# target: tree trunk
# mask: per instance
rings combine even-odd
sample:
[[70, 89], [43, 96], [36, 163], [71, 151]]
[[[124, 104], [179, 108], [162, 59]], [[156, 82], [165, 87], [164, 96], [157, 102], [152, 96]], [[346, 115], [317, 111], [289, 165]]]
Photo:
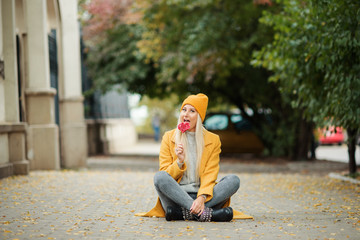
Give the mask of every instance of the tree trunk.
[[310, 123], [304, 119], [300, 119], [299, 124], [298, 130], [296, 133], [296, 144], [295, 144], [293, 152], [292, 157], [294, 160], [304, 160], [309, 158], [308, 155], [311, 140], [312, 130], [313, 130], [312, 123]]
[[357, 130], [353, 129], [349, 129], [347, 130], [348, 138], [348, 145], [349, 163], [349, 173], [351, 174], [355, 174], [357, 171], [356, 161], [355, 157], [356, 145], [356, 134]]

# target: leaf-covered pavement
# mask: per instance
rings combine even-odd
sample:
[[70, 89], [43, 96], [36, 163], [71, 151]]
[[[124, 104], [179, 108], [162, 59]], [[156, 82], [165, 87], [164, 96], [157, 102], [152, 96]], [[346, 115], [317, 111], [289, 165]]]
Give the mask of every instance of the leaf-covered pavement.
[[322, 176], [312, 175], [270, 173], [272, 174], [238, 174], [241, 180], [241, 188], [232, 199], [232, 207], [253, 216], [255, 220], [238, 220], [227, 223], [204, 223], [183, 221], [175, 222], [167, 222], [162, 218], [147, 218], [135, 217], [133, 213], [146, 211], [153, 207], [157, 196], [153, 186], [153, 172], [115, 171], [32, 171], [29, 176], [17, 176], [0, 180], [0, 239], [190, 239], [350, 239], [360, 239], [360, 222], [359, 218], [360, 208], [360, 186]]

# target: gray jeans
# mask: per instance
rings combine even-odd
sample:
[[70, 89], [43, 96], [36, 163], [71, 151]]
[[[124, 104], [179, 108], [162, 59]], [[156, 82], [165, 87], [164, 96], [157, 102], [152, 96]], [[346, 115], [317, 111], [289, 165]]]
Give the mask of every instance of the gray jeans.
[[[191, 207], [194, 200], [197, 196], [197, 193], [188, 193], [183, 190], [180, 186], [166, 171], [160, 171], [155, 174], [154, 178], [154, 182], [155, 188], [159, 196], [162, 206], [166, 212], [167, 206], [178, 206], [183, 207], [189, 210]], [[209, 201], [205, 203], [206, 207], [217, 209], [221, 208], [228, 200], [239, 189], [240, 183], [240, 179], [235, 175], [228, 175], [223, 178], [214, 186], [213, 193], [213, 198]]]

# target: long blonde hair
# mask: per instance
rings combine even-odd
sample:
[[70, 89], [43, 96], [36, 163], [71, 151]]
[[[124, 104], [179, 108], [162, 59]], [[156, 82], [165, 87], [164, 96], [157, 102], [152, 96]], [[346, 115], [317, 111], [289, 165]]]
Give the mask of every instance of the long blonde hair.
[[[204, 130], [205, 130], [202, 124], [202, 120], [200, 116], [198, 113], [197, 120], [195, 131], [196, 151], [197, 156], [196, 163], [196, 172], [195, 170], [196, 176], [196, 181], [198, 184], [199, 178], [200, 165], [204, 146]], [[190, 164], [188, 164], [188, 142], [186, 134], [181, 132], [178, 128], [176, 128], [175, 133], [175, 148], [180, 143], [182, 143], [184, 147], [185, 157], [184, 161], [186, 164], [188, 169], [190, 166]], [[180, 117], [179, 115], [178, 124], [181, 123]]]

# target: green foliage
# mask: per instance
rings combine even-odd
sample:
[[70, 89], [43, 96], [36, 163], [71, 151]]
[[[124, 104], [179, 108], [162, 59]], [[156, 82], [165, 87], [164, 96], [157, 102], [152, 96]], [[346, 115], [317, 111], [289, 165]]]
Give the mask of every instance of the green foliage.
[[[163, 98], [175, 93], [180, 100], [190, 93], [204, 92], [210, 97], [209, 107], [225, 104], [232, 104], [238, 107], [244, 116], [253, 123], [255, 130], [266, 145], [267, 153], [271, 155], [284, 155], [291, 156], [295, 145], [296, 133], [296, 128], [301, 120], [301, 115], [291, 108], [290, 103], [293, 98], [280, 95], [279, 88], [280, 84], [276, 82], [268, 82], [269, 72], [263, 68], [256, 68], [250, 64], [253, 52], [260, 49], [273, 40], [273, 32], [271, 28], [258, 22], [263, 10], [275, 12], [279, 11], [279, 6], [270, 7], [263, 5], [257, 5], [247, 0], [176, 0], [153, 1], [147, 0], [136, 5], [143, 16], [142, 20], [134, 24], [115, 23], [113, 29], [107, 30], [105, 38], [90, 49], [88, 61], [91, 75], [97, 87], [105, 91], [120, 83], [130, 92], [134, 92], [152, 97]], [[249, 107], [255, 113], [249, 116], [246, 112]]]
[[[90, 75], [94, 82], [96, 88], [105, 92], [113, 88], [114, 85], [121, 83], [121, 86], [125, 88], [130, 92], [134, 92], [142, 94], [147, 93], [154, 83], [154, 69], [152, 64], [145, 64], [145, 56], [137, 50], [136, 43], [141, 37], [143, 31], [141, 26], [134, 24], [129, 25], [125, 24], [119, 24], [115, 29], [108, 30], [106, 38], [92, 48], [89, 52], [87, 62]], [[156, 88], [151, 90], [156, 92]], [[141, 82], [141, 84], [136, 83]]]
[[332, 124], [352, 129], [359, 129], [360, 123], [360, 26], [360, 2], [352, 0], [321, 0], [305, 1], [284, 0], [280, 1], [284, 8], [280, 14], [265, 12], [260, 21], [265, 24], [274, 28], [276, 32], [272, 43], [264, 47], [255, 54], [254, 65], [266, 67], [274, 73], [270, 79], [279, 83], [281, 91], [285, 97], [291, 99], [293, 106], [299, 109], [304, 109], [305, 116], [320, 125]]
[[255, 7], [251, 1], [214, 1], [158, 1], [152, 4], [150, 8], [146, 10], [143, 21], [146, 31], [138, 45], [141, 51], [145, 53], [149, 59], [159, 62], [161, 68], [158, 77], [161, 82], [174, 83], [179, 80], [191, 84], [199, 78], [209, 81], [213, 79], [215, 87], [227, 85], [226, 78], [233, 76], [233, 69], [247, 68], [252, 50], [258, 48], [270, 35], [262, 34], [264, 29], [260, 28], [257, 20], [261, 15], [261, 7]]
[[[142, 53], [146, 55], [148, 60], [155, 61], [159, 66], [156, 77], [158, 83], [165, 84], [164, 91], [177, 93], [182, 98], [189, 93], [204, 92], [210, 97], [210, 107], [217, 104], [230, 103], [236, 105], [253, 124], [255, 130], [264, 142], [269, 154], [291, 156], [295, 143], [296, 136], [294, 131], [301, 117], [290, 106], [289, 102], [279, 94], [277, 83], [268, 83], [269, 73], [264, 69], [256, 68], [250, 65], [253, 51], [272, 41], [273, 34], [270, 28], [259, 24], [258, 20], [264, 9], [269, 9], [268, 7], [256, 5], [251, 1], [241, 0], [234, 1], [226, 0], [210, 0], [208, 1], [153, 1], [145, 11], [142, 23], [145, 29], [141, 39], [137, 45]], [[254, 115], [250, 116], [245, 113], [247, 108], [253, 109]], [[272, 112], [267, 115], [260, 113], [264, 111]], [[276, 7], [270, 11], [278, 11]]]

